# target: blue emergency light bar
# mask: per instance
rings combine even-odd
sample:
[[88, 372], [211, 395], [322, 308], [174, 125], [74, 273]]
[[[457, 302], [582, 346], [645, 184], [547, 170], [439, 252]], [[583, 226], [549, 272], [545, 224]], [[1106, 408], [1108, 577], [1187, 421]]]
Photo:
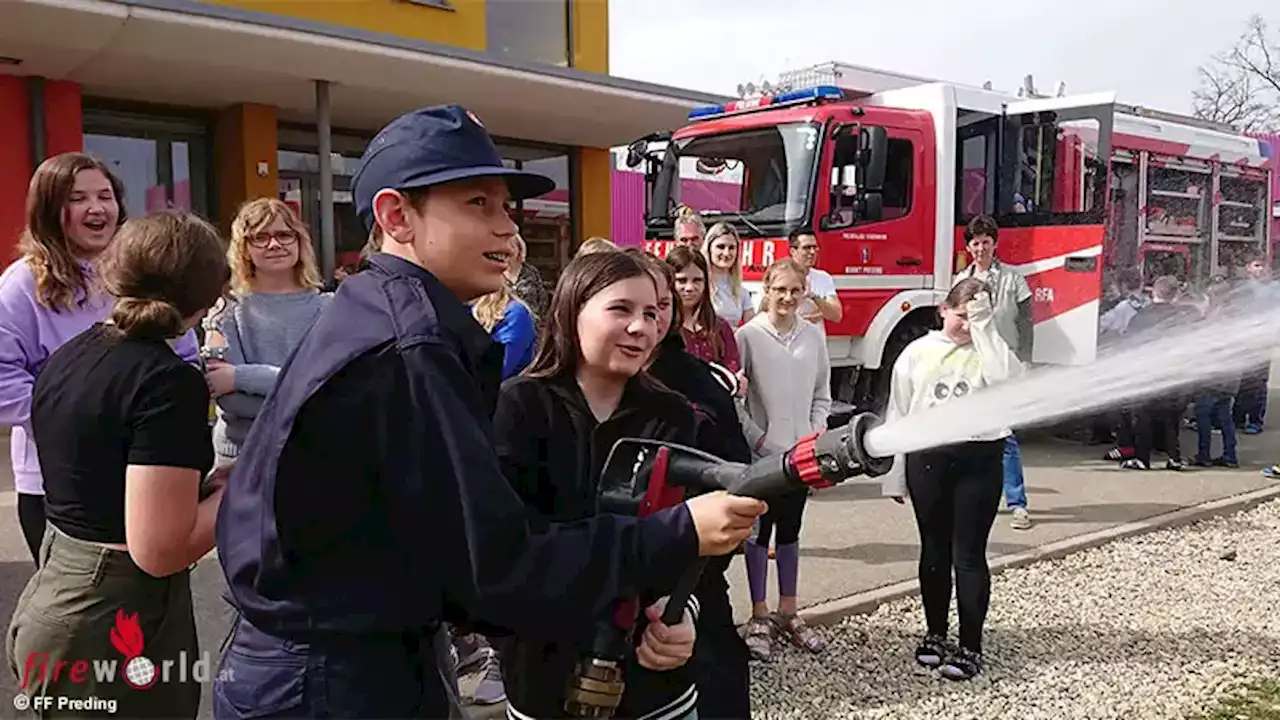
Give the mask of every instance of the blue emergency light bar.
[[696, 108], [689, 113], [688, 121], [706, 120], [716, 117], [792, 105], [829, 100], [844, 100], [843, 90], [834, 86], [817, 86], [805, 89], [790, 91], [782, 94], [734, 101], [727, 104]]

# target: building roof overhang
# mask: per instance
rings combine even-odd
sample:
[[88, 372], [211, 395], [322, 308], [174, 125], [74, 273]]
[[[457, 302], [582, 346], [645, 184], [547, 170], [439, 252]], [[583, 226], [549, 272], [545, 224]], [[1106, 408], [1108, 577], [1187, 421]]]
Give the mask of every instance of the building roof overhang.
[[4, 0], [0, 5], [0, 54], [20, 60], [20, 64], [0, 66], [0, 72], [76, 81], [89, 96], [214, 109], [244, 102], [277, 106], [283, 120], [314, 121], [316, 109], [315, 80], [329, 80], [333, 126], [373, 130], [407, 110], [433, 104], [458, 103], [475, 112], [493, 135], [561, 144], [603, 148], [623, 144], [654, 131], [680, 127], [693, 106], [726, 102], [730, 98], [565, 68], [523, 64], [477, 52], [359, 30], [189, 0]]

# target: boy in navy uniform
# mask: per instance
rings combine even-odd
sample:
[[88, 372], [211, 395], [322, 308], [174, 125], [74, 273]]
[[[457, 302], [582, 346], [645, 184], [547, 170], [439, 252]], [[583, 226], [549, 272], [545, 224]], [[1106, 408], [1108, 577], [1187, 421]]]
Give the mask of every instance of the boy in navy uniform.
[[[764, 504], [719, 493], [702, 496], [643, 520], [605, 515], [533, 535], [492, 449], [491, 417], [501, 371], [502, 351], [472, 318], [464, 303], [500, 288], [515, 229], [506, 209], [513, 198], [531, 198], [554, 188], [550, 179], [504, 167], [493, 143], [474, 115], [456, 105], [418, 110], [395, 120], [376, 136], [362, 158], [352, 186], [356, 210], [381, 246], [364, 271], [348, 277], [283, 369], [242, 450], [222, 502], [217, 532], [217, 549], [239, 616], [215, 689], [216, 717], [461, 717], [442, 620], [478, 621], [502, 628], [580, 626], [581, 618], [598, 615], [628, 589], [671, 587], [696, 556], [726, 554], [747, 537]], [[693, 630], [687, 621], [645, 637], [654, 651], [678, 664], [692, 652]]]

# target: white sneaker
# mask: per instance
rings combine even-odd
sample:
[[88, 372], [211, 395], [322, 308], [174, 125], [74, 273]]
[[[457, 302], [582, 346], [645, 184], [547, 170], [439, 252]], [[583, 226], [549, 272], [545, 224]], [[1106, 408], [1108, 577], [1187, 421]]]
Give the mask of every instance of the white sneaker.
[[1029, 513], [1025, 507], [1017, 507], [1012, 510], [1012, 517], [1010, 521], [1010, 527], [1015, 530], [1026, 530], [1032, 528], [1032, 522]]

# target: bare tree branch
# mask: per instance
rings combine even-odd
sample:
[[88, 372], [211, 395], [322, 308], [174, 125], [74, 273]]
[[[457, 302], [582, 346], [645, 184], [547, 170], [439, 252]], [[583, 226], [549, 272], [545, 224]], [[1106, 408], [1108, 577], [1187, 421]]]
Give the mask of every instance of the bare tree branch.
[[1266, 23], [1260, 15], [1254, 15], [1248, 21], [1245, 30], [1231, 49], [1213, 56], [1209, 62], [1199, 68], [1199, 85], [1192, 95], [1194, 112], [1199, 117], [1229, 124], [1243, 131], [1280, 130], [1280, 52], [1280, 34], [1271, 37]]

